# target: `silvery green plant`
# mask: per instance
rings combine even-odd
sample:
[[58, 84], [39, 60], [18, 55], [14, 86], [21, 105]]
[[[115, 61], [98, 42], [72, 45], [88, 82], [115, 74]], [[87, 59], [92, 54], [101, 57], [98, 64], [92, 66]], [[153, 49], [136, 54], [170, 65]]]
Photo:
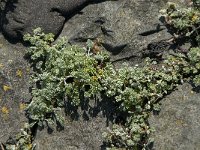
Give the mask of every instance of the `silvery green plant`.
[[77, 106], [79, 105], [82, 94], [84, 94], [84, 98], [91, 98], [98, 94], [102, 91], [102, 86], [99, 81], [103, 73], [109, 72], [109, 65], [105, 65], [105, 61], [109, 58], [103, 51], [98, 53], [94, 55], [91, 50], [90, 50], [92, 46], [90, 41], [88, 41], [88, 47], [84, 48], [79, 47], [74, 45], [72, 46], [68, 44], [66, 38], [62, 38], [53, 44], [54, 40], [52, 34], [47, 34], [41, 33], [41, 29], [39, 28], [34, 31], [34, 35], [32, 36], [29, 34], [25, 35], [24, 40], [30, 42], [32, 46], [28, 49], [28, 53], [31, 57], [32, 63], [35, 67], [36, 72], [32, 76], [32, 83], [36, 83], [37, 85], [32, 91], [33, 98], [27, 109], [29, 114], [29, 116], [32, 120], [41, 121], [46, 119], [47, 115], [52, 117], [58, 121], [63, 122], [57, 116], [57, 111], [59, 111], [61, 106], [63, 108], [65, 101], [65, 97], [72, 105]]
[[122, 68], [116, 69], [109, 60], [109, 55], [103, 51], [96, 53], [92, 52], [94, 44], [90, 39], [86, 44], [86, 47], [82, 47], [74, 45], [69, 45], [66, 38], [62, 38], [55, 42], [53, 34], [46, 34], [42, 33], [40, 28], [35, 30], [33, 35], [28, 34], [24, 36], [25, 41], [29, 41], [31, 45], [27, 52], [30, 56], [32, 65], [34, 69], [31, 79], [33, 85], [32, 92], [33, 97], [31, 102], [28, 106], [27, 111], [34, 124], [37, 123], [42, 125], [43, 122], [47, 122], [51, 124], [58, 121], [62, 124], [64, 117], [59, 115], [59, 111], [63, 108], [66, 101], [70, 103], [74, 106], [80, 106], [81, 100], [85, 99], [92, 100], [100, 95], [103, 95], [112, 99], [114, 104], [118, 106], [116, 110], [121, 115], [126, 114], [121, 122], [114, 122], [113, 127], [103, 134], [108, 147], [111, 149], [115, 148], [136, 149], [140, 146], [144, 148], [147, 147], [150, 141], [149, 136], [152, 131], [148, 124], [148, 117], [152, 110], [158, 110], [158, 102], [167, 94], [177, 86], [182, 83], [184, 78], [190, 76], [198, 83], [200, 66], [199, 63], [199, 48], [193, 48], [186, 55], [179, 53], [175, 55], [169, 55], [162, 63], [158, 63], [147, 58], [143, 67], [136, 66], [132, 67], [125, 64]]
[[200, 51], [200, 6], [200, 1], [198, 0], [192, 0], [193, 3], [191, 7], [185, 8], [183, 8], [174, 3], [169, 3], [168, 8], [164, 11], [164, 15], [166, 22], [170, 27], [174, 29], [176, 38], [180, 38], [184, 39], [188, 42], [191, 42], [191, 47], [187, 54], [185, 59], [188, 59], [184, 62], [186, 63], [187, 62], [191, 64], [185, 64], [184, 70], [186, 74], [190, 73], [194, 75], [196, 74], [196, 75], [193, 80], [196, 86], [198, 86], [200, 82], [199, 75], [199, 65], [200, 57], [199, 59]]
[[12, 138], [10, 139], [16, 141], [14, 142], [7, 142], [5, 145], [5, 149], [8, 150], [34, 150], [36, 145], [32, 143], [33, 136], [32, 138], [30, 126], [28, 123], [25, 123], [23, 128], [22, 128], [18, 134], [17, 134]]

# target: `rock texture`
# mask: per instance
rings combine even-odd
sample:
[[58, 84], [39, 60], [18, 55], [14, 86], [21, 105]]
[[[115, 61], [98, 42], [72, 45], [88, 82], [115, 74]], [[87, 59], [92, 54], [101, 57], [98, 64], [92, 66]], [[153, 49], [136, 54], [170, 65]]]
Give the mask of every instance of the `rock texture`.
[[[160, 22], [158, 21], [159, 15], [158, 11], [165, 5], [165, 1], [147, 1], [135, 0], [137, 1], [129, 0], [122, 0], [118, 1], [109, 1], [97, 4], [90, 5], [83, 9], [81, 14], [76, 15], [66, 22], [60, 36], [67, 36], [70, 42], [74, 44], [84, 44], [88, 38], [92, 39], [99, 38], [103, 40], [103, 44], [106, 49], [110, 51], [113, 61], [127, 56], [130, 56], [143, 48], [147, 46], [147, 44], [154, 41], [158, 41], [162, 39], [170, 38], [170, 34], [163, 30], [161, 32], [144, 37], [137, 34], [146, 31], [156, 28], [156, 24]], [[44, 149], [53, 150], [56, 146], [60, 147], [57, 149], [63, 149], [70, 150], [68, 149], [87, 150], [96, 150], [103, 149], [102, 144], [102, 132], [106, 130], [107, 122], [106, 124], [106, 119], [102, 116], [100, 111], [98, 116], [94, 118], [88, 117], [89, 120], [85, 122], [83, 119], [81, 122], [81, 116], [79, 121], [71, 121], [65, 125], [66, 129], [60, 132], [55, 130], [52, 134], [49, 135], [47, 130], [38, 131], [34, 141], [38, 145], [37, 149]], [[128, 61], [131, 65], [139, 62], [142, 59], [138, 57], [139, 58], [133, 58]], [[126, 60], [122, 60], [115, 64], [118, 66]], [[93, 127], [97, 128], [99, 129], [93, 129]], [[84, 110], [80, 113], [83, 114]], [[108, 46], [112, 49], [108, 48]]]
[[179, 86], [177, 90], [171, 93], [171, 94], [161, 101], [162, 105], [160, 114], [158, 115], [152, 115], [149, 119], [150, 125], [155, 128], [155, 132], [152, 136], [155, 140], [154, 145], [152, 149], [155, 150], [199, 150], [200, 148], [200, 116], [199, 118], [200, 110], [199, 111], [200, 103], [200, 94], [193, 91], [192, 86], [189, 84], [184, 84], [180, 86]]
[[47, 33], [54, 33], [52, 34], [58, 35], [62, 29], [63, 26], [66, 19], [69, 19], [71, 16], [79, 11], [90, 2], [94, 1], [92, 0], [38, 0], [16, 0], [12, 1], [8, 0], [3, 11], [2, 18], [2, 30], [5, 35], [11, 39], [15, 38], [16, 39], [21, 39], [24, 34], [28, 32], [32, 32], [32, 30], [38, 27], [40, 27]]
[[103, 149], [103, 144], [102, 133], [106, 131], [106, 123], [105, 125], [106, 120], [104, 120], [102, 115], [101, 117], [96, 117], [87, 121], [82, 120], [74, 121], [68, 121], [65, 125], [65, 126], [64, 130], [60, 131], [61, 132], [54, 130], [51, 134], [47, 134], [48, 130], [44, 129], [40, 131], [37, 131], [36, 139], [34, 141], [37, 150], [56, 150], [54, 149], [63, 150], [97, 150], [101, 149], [101, 146]]
[[24, 112], [23, 107], [24, 102], [26, 102], [30, 100], [29, 88], [30, 86], [28, 82], [29, 76], [28, 76], [30, 69], [28, 64], [23, 58], [25, 50], [22, 46], [18, 45], [11, 45], [6, 41], [2, 35], [0, 35], [0, 121], [0, 142], [5, 142], [11, 136], [16, 135], [24, 125], [25, 122], [27, 122], [27, 119]]
[[[127, 56], [131, 56], [147, 46], [147, 44], [153, 41], [158, 41], [162, 39], [167, 39], [172, 36], [165, 30], [149, 36], [140, 36], [139, 34], [142, 32], [151, 30], [156, 29], [156, 27], [159, 22], [159, 10], [166, 4], [166, 0], [147, 0], [143, 1], [139, 0], [120, 0], [118, 1], [111, 1], [87, 6], [83, 11], [83, 14], [78, 14], [65, 23], [63, 31], [61, 32], [61, 36], [67, 36], [71, 43], [78, 43], [85, 42], [87, 38], [96, 39], [94, 38], [99, 38], [103, 41], [103, 45], [107, 50], [111, 52], [113, 60], [119, 59]], [[139, 58], [134, 58], [129, 60], [134, 64]]]
[[[112, 60], [117, 60], [138, 53], [150, 43], [163, 39], [167, 39], [172, 36], [165, 30], [146, 36], [138, 35], [143, 32], [155, 29], [158, 23], [159, 13], [158, 11], [166, 4], [167, 0], [129, 0], [107, 1], [100, 3], [94, 3], [82, 9], [84, 6], [93, 1], [87, 0], [13, 0], [17, 3], [11, 4], [7, 4], [1, 16], [3, 16], [2, 29], [5, 36], [12, 38], [21, 38], [24, 33], [29, 32], [36, 27], [42, 27], [45, 32], [51, 32], [60, 36], [67, 36], [70, 43], [83, 44], [88, 38], [93, 39], [98, 38], [103, 41], [103, 46], [112, 54]], [[150, 125], [156, 127], [156, 133], [151, 137], [155, 137], [154, 149], [158, 150], [189, 149], [200, 149], [199, 143], [200, 139], [199, 126], [200, 122], [199, 117], [199, 94], [195, 93], [191, 94], [191, 86], [187, 84], [179, 87], [178, 90], [167, 96], [163, 102], [162, 110], [159, 116], [151, 116], [150, 120]], [[0, 45], [3, 44], [2, 48], [0, 48], [0, 62], [5, 66], [0, 68], [1, 71], [0, 76], [1, 95], [0, 106], [1, 111], [4, 106], [9, 109], [9, 113], [5, 114], [1, 113], [0, 132], [0, 142], [5, 142], [10, 135], [14, 135], [22, 126], [26, 119], [23, 112], [19, 108], [20, 103], [30, 99], [28, 88], [28, 74], [27, 69], [29, 67], [23, 57], [25, 53], [23, 45], [12, 45], [5, 40], [1, 34], [0, 39]], [[53, 150], [57, 149], [62, 150], [92, 150], [105, 149], [102, 145], [102, 133], [108, 125], [108, 121], [113, 119], [108, 117], [113, 113], [109, 105], [108, 112], [99, 109], [94, 116], [89, 115], [90, 111], [85, 108], [80, 110], [80, 117], [74, 116], [72, 121], [69, 117], [65, 117], [65, 129], [60, 131], [55, 129], [52, 131], [47, 128], [37, 131], [34, 141], [37, 145], [36, 150]], [[133, 57], [127, 60], [118, 61], [115, 66], [119, 66], [123, 62], [128, 62], [132, 65], [142, 61], [138, 54], [138, 57]], [[23, 71], [22, 78], [15, 74], [19, 68]], [[9, 85], [12, 89], [7, 91], [3, 91], [3, 85]], [[83, 13], [76, 13], [81, 9]], [[70, 8], [68, 4], [71, 4]]]
[[52, 126], [49, 129], [46, 125], [44, 128], [38, 128], [37, 132], [35, 133], [35, 137], [34, 142], [36, 145], [36, 150], [53, 150], [57, 149], [62, 150], [94, 150], [105, 149], [105, 145], [103, 143], [103, 139], [102, 134], [107, 131], [107, 127], [111, 125], [114, 118], [113, 113], [115, 109], [110, 100], [106, 100], [96, 101], [94, 100], [89, 103], [84, 101], [79, 109], [72, 107], [67, 107], [65, 111], [62, 112], [62, 116], [65, 116], [64, 124], [63, 128]]

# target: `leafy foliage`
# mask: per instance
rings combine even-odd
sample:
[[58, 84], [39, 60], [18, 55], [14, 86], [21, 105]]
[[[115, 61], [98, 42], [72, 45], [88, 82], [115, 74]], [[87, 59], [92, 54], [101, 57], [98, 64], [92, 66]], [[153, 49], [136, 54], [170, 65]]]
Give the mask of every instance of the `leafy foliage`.
[[[9, 139], [11, 140], [9, 143], [9, 140], [7, 141], [6, 146], [6, 148], [5, 146], [6, 150], [33, 150], [35, 149], [35, 145], [33, 144], [32, 143], [32, 139], [30, 127], [28, 123], [25, 123], [24, 127], [25, 128], [21, 129], [20, 133], [17, 134], [14, 139]], [[14, 140], [14, 142], [10, 142], [12, 141]]]
[[85, 98], [92, 99], [97, 95], [105, 94], [108, 97], [114, 97], [114, 102], [119, 106], [118, 111], [123, 112], [126, 114], [124, 123], [115, 123], [112, 129], [106, 133], [104, 135], [109, 147], [118, 147], [130, 149], [135, 149], [140, 145], [143, 147], [147, 146], [151, 140], [148, 138], [152, 130], [150, 128], [147, 121], [149, 114], [154, 108], [157, 109], [157, 101], [179, 84], [180, 84], [185, 75], [198, 74], [200, 69], [198, 63], [199, 49], [197, 48], [191, 49], [187, 56], [178, 53], [176, 56], [170, 56], [163, 62], [160, 64], [147, 58], [144, 67], [133, 66], [135, 67], [130, 67], [126, 65], [120, 69], [115, 69], [113, 65], [109, 62], [109, 56], [102, 51], [95, 53], [92, 51], [94, 42], [93, 44], [90, 40], [87, 43], [87, 47], [83, 48], [76, 46], [70, 46], [64, 37], [53, 44], [53, 35], [41, 33], [41, 29], [36, 29], [33, 36], [28, 34], [25, 36], [25, 40], [30, 41], [32, 46], [29, 49], [28, 53], [31, 55], [32, 63], [35, 67], [36, 71], [32, 76], [32, 82], [38, 84], [32, 90], [33, 98], [27, 109], [31, 119], [40, 124], [41, 122], [46, 121], [51, 124], [53, 119], [62, 123], [62, 118], [58, 115], [57, 111], [65, 105], [63, 104], [67, 101], [76, 106], [80, 105], [80, 101]]
[[124, 115], [122, 120], [114, 122], [112, 129], [103, 134], [109, 150], [118, 148], [127, 149], [136, 149], [141, 148], [145, 149], [152, 141], [149, 137], [152, 131], [148, 124], [148, 120], [149, 115], [152, 110], [158, 110], [158, 101], [175, 88], [175, 87], [183, 82], [184, 78], [189, 77], [193, 79], [197, 86], [200, 84], [200, 49], [199, 45], [200, 41], [199, 34], [199, 10], [195, 7], [191, 9], [183, 9], [179, 10], [174, 4], [170, 4], [165, 16], [168, 24], [175, 29], [177, 36], [189, 38], [196, 44], [189, 50], [187, 54], [177, 53], [167, 56], [163, 62], [159, 63], [147, 58], [143, 67], [134, 66], [130, 67], [126, 64], [120, 69], [116, 69], [109, 60], [109, 55], [102, 50], [95, 51], [95, 43], [88, 39], [86, 48], [68, 44], [66, 39], [62, 38], [55, 43], [52, 34], [43, 34], [39, 28], [34, 31], [34, 35], [27, 34], [24, 39], [32, 44], [27, 53], [31, 56], [31, 61], [36, 71], [32, 76], [32, 83], [35, 85], [32, 91], [33, 98], [27, 109], [30, 118], [36, 123], [41, 124], [45, 121], [49, 123], [56, 121], [62, 123], [62, 116], [58, 115], [58, 111], [68, 102], [75, 106], [79, 106], [83, 99], [91, 100], [102, 94], [107, 97], [113, 98], [113, 102], [118, 106], [117, 110], [122, 115]]
[[[103, 74], [107, 74], [111, 71], [110, 64], [106, 64], [107, 58], [108, 60], [108, 55], [102, 51], [97, 54], [92, 54], [91, 47], [85, 48], [81, 48], [77, 46], [70, 46], [65, 38], [60, 39], [56, 44], [52, 44], [53, 40], [53, 35], [49, 34], [45, 35], [40, 29], [34, 30], [34, 36], [26, 35], [24, 39], [30, 41], [33, 46], [31, 46], [28, 53], [29, 53], [37, 71], [32, 77], [32, 82], [37, 84], [37, 88], [32, 89], [33, 98], [28, 108], [29, 113], [31, 119], [36, 120], [44, 120], [48, 114], [49, 115], [58, 121], [62, 122], [57, 114], [58, 108], [63, 106], [65, 102], [66, 97], [71, 104], [76, 106], [80, 104], [80, 100], [83, 94], [83, 98], [91, 98], [98, 94], [102, 91], [102, 86], [99, 81], [102, 78]], [[89, 41], [87, 45], [90, 45]]]
[[175, 35], [176, 36], [177, 36], [180, 38], [187, 38], [194, 41], [194, 42], [198, 42], [198, 46], [199, 46], [200, 36], [199, 37], [200, 31], [200, 15], [199, 4], [200, 4], [199, 0], [193, 0], [193, 6], [189, 8], [182, 8], [177, 5], [174, 3], [168, 3], [168, 7], [165, 11], [164, 9], [165, 20], [167, 25], [174, 29], [173, 31]]
[[193, 0], [194, 7], [198, 9], [200, 8], [200, 0]]
[[[191, 46], [190, 50], [187, 55], [187, 58], [190, 63], [192, 70], [193, 71], [189, 70], [194, 74], [196, 73], [198, 74], [199, 67], [200, 53], [200, 9], [199, 11], [200, 5], [200, 1], [198, 0], [193, 0], [193, 4], [192, 7], [188, 8], [181, 8], [177, 6], [177, 5], [173, 3], [169, 3], [167, 10], [164, 12], [166, 12], [165, 16], [166, 24], [170, 26], [170, 27], [174, 29], [175, 35], [177, 39], [186, 39], [190, 42], [192, 47]], [[198, 86], [200, 82], [199, 75], [196, 75], [193, 80], [196, 86]]]

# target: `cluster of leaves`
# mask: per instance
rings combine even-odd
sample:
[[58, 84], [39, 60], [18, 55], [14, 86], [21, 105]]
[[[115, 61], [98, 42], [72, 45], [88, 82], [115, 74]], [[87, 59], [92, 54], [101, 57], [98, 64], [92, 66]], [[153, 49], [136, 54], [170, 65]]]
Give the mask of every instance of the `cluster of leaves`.
[[[143, 148], [147, 146], [151, 139], [148, 138], [151, 132], [150, 128], [147, 121], [149, 114], [153, 109], [157, 109], [157, 103], [162, 97], [181, 83], [185, 76], [198, 75], [200, 68], [200, 63], [199, 59], [200, 55], [200, 48], [192, 48], [187, 55], [179, 54], [169, 56], [166, 60], [159, 64], [155, 61], [148, 59], [143, 67], [134, 66], [133, 68], [126, 65], [120, 69], [115, 69], [113, 65], [109, 62], [109, 57], [105, 52], [101, 51], [94, 53], [92, 50], [94, 44], [90, 39], [87, 43], [87, 47], [83, 48], [76, 46], [70, 46], [65, 38], [60, 39], [55, 43], [53, 43], [53, 35], [41, 33], [41, 29], [39, 29], [34, 30], [34, 36], [28, 34], [23, 38], [31, 43], [28, 53], [31, 57], [32, 63], [35, 67], [35, 72], [32, 76], [32, 82], [37, 84], [32, 90], [33, 98], [27, 109], [30, 118], [39, 124], [45, 121], [51, 124], [53, 119], [62, 123], [61, 118], [57, 112], [66, 102], [70, 102], [73, 106], [79, 106], [82, 99], [92, 99], [97, 95], [103, 94], [114, 99], [114, 103], [118, 104], [118, 110], [126, 114], [125, 120], [120, 123], [114, 124], [112, 129], [103, 134], [109, 147], [116, 147], [130, 149], [137, 149], [139, 144]], [[198, 82], [198, 77], [194, 79]]]
[[190, 7], [184, 8], [180, 7], [174, 3], [168, 3], [168, 8], [164, 11], [165, 15], [165, 20], [167, 25], [174, 29], [173, 31], [176, 36], [178, 36], [178, 38], [187, 38], [193, 40], [193, 42], [197, 42], [198, 46], [200, 45], [199, 40], [200, 42], [200, 9], [199, 11], [200, 5], [200, 1], [198, 0], [193, 0], [193, 5]]
[[[31, 102], [28, 107], [29, 116], [32, 120], [43, 121], [48, 116], [55, 119], [60, 122], [63, 120], [56, 114], [60, 107], [63, 107], [67, 99], [68, 102], [77, 107], [80, 103], [81, 98], [92, 98], [99, 94], [103, 89], [100, 80], [107, 75], [113, 71], [111, 67], [111, 63], [107, 63], [109, 58], [107, 54], [102, 51], [98, 53], [94, 54], [92, 51], [92, 41], [87, 41], [88, 48], [81, 48], [77, 46], [70, 46], [65, 38], [58, 40], [56, 44], [51, 44], [54, 40], [52, 34], [47, 34], [41, 33], [41, 29], [39, 28], [34, 31], [34, 35], [27, 34], [24, 38], [25, 40], [30, 42], [32, 46], [29, 49], [28, 53], [31, 57], [32, 64], [35, 65], [36, 72], [32, 76], [32, 83], [38, 83], [36, 87], [32, 89], [32, 93], [33, 97]], [[50, 123], [49, 120], [45, 120]]]
[[[199, 68], [199, 58], [200, 52], [199, 54], [200, 44], [200, 0], [193, 0], [193, 4], [191, 7], [187, 8], [182, 8], [173, 3], [169, 3], [167, 10], [165, 12], [165, 16], [166, 24], [173, 28], [175, 32], [176, 36], [176, 38], [185, 39], [187, 39], [191, 44], [191, 48], [189, 53], [188, 54], [191, 64], [192, 64], [197, 68], [192, 72], [194, 73], [199, 71], [197, 71]], [[200, 81], [200, 76], [198, 75], [196, 75], [193, 80], [197, 87], [199, 85]]]
[[[121, 102], [120, 108], [128, 113], [125, 124], [123, 125], [118, 124], [113, 126], [113, 130], [109, 132], [104, 134], [111, 146], [116, 147], [124, 147], [127, 149], [137, 149], [139, 144], [144, 148], [148, 146], [152, 140], [148, 138], [151, 131], [147, 121], [149, 114], [152, 110], [157, 110], [158, 102], [163, 96], [167, 94], [172, 90], [178, 85], [182, 83], [185, 77], [199, 75], [200, 68], [198, 67], [199, 62], [199, 58], [194, 58], [193, 55], [199, 56], [200, 49], [192, 49], [187, 55], [180, 54], [173, 55], [169, 55], [162, 63], [158, 64], [149, 60], [147, 61], [145, 66], [141, 68], [139, 67], [125, 67], [121, 69], [117, 70], [119, 76], [112, 79], [113, 83], [122, 82], [121, 86], [118, 86], [118, 91], [115, 95], [115, 99], [117, 102]], [[110, 84], [114, 87], [116, 85]]]
[[200, 0], [193, 0], [194, 7], [198, 9], [200, 8]]
[[29, 124], [27, 123], [26, 122], [23, 129], [21, 129], [20, 133], [17, 134], [14, 138], [10, 138], [5, 145], [6, 150], [33, 150], [35, 147], [36, 146], [32, 144], [32, 138]]
[[[127, 66], [122, 69], [116, 70], [109, 60], [109, 56], [105, 52], [101, 51], [97, 53], [93, 53], [92, 48], [94, 43], [88, 40], [86, 48], [81, 48], [77, 46], [70, 46], [65, 38], [60, 39], [53, 45], [53, 35], [41, 33], [41, 29], [37, 28], [34, 32], [34, 35], [27, 34], [24, 38], [25, 40], [30, 42], [32, 46], [29, 49], [28, 53], [31, 57], [32, 64], [35, 66], [36, 73], [32, 75], [32, 82], [37, 84], [32, 90], [32, 100], [27, 109], [30, 118], [40, 125], [46, 120], [50, 125], [53, 119], [62, 123], [62, 119], [57, 112], [68, 100], [73, 106], [78, 106], [82, 98], [92, 99], [97, 95], [105, 94], [108, 97], [115, 97], [115, 102], [119, 104], [121, 111], [127, 112], [129, 117], [126, 119], [128, 120], [126, 132], [127, 136], [130, 129], [134, 133], [127, 138], [129, 138], [124, 144], [120, 143], [119, 145], [129, 147], [136, 146], [141, 139], [143, 133], [149, 132], [149, 128], [147, 125], [146, 119], [148, 115], [143, 109], [147, 107], [150, 109], [150, 100], [148, 103], [149, 96], [154, 95], [156, 100], [156, 90], [159, 90], [158, 97], [163, 91], [158, 89], [161, 83], [156, 83], [155, 87], [153, 87], [152, 80], [154, 75], [153, 70], [149, 72], [145, 69], [149, 67], [139, 68], [140, 67], [130, 68]], [[152, 89], [146, 89], [150, 85]], [[136, 126], [133, 130], [132, 126]], [[146, 105], [147, 101], [149, 106]], [[149, 75], [145, 75], [146, 72]], [[117, 124], [113, 126], [118, 126]]]
[[[152, 131], [148, 123], [148, 118], [151, 111], [158, 109], [158, 101], [162, 98], [177, 86], [182, 83], [185, 77], [191, 77], [196, 85], [200, 85], [200, 46], [199, 48], [200, 39], [199, 35], [200, 31], [200, 25], [199, 0], [194, 0], [194, 7], [187, 9], [178, 8], [175, 4], [170, 4], [166, 12], [166, 23], [176, 30], [176, 34], [180, 37], [187, 37], [192, 40], [196, 44], [185, 54], [177, 53], [173, 55], [169, 55], [164, 61], [158, 64], [157, 62], [147, 58], [143, 67], [136, 66], [132, 67], [125, 65], [120, 69], [116, 69], [109, 60], [109, 55], [103, 51], [94, 51], [94, 43], [88, 39], [86, 48], [73, 45], [69, 45], [65, 37], [55, 42], [53, 34], [46, 34], [42, 33], [40, 28], [35, 30], [33, 35], [27, 34], [24, 38], [25, 41], [29, 41], [31, 45], [27, 52], [31, 58], [31, 62], [35, 71], [31, 78], [33, 86], [32, 91], [32, 100], [27, 109], [30, 118], [33, 122], [32, 126], [36, 123], [41, 126], [44, 122], [51, 124], [58, 121], [63, 124], [63, 118], [58, 114], [62, 107], [65, 107], [66, 102], [78, 107], [83, 99], [93, 100], [97, 96], [102, 95], [113, 98], [113, 103], [119, 106], [117, 110], [122, 114], [126, 114], [122, 120], [114, 123], [111, 129], [103, 135], [109, 149], [136, 149], [141, 148], [145, 149], [152, 140], [148, 137]], [[17, 136], [17, 143], [13, 144], [7, 144], [5, 149], [33, 149], [29, 125]]]
[[[121, 123], [116, 123], [108, 132], [103, 134], [110, 148], [138, 149], [138, 146], [143, 148], [147, 147], [151, 140], [149, 136], [152, 130], [149, 126], [147, 121], [149, 114], [152, 110], [158, 109], [158, 102], [163, 96], [167, 94], [177, 86], [183, 82], [184, 77], [190, 77], [194, 79], [196, 85], [200, 85], [200, 74], [199, 76], [200, 67], [199, 28], [200, 19], [199, 10], [195, 7], [188, 9], [178, 9], [175, 4], [170, 4], [166, 12], [166, 20], [168, 24], [175, 29], [176, 33], [179, 37], [188, 37], [196, 43], [194, 47], [189, 50], [187, 54], [178, 53], [174, 55], [170, 55], [160, 64], [147, 58], [144, 67], [133, 66], [135, 67], [124, 66], [120, 69], [115, 69], [113, 65], [109, 62], [109, 55], [102, 51], [93, 52], [94, 44], [90, 39], [85, 47], [72, 46], [68, 44], [66, 39], [63, 38], [54, 43], [53, 35], [41, 33], [41, 29], [36, 29], [32, 37], [29, 33], [23, 38], [32, 45], [29, 49], [28, 53], [31, 57], [32, 64], [35, 66], [36, 73], [32, 75], [32, 82], [37, 85], [32, 90], [33, 98], [27, 109], [30, 117], [34, 122], [40, 124], [46, 121], [50, 124], [52, 120], [62, 122], [62, 118], [57, 113], [64, 104], [68, 102], [75, 106], [79, 106], [82, 99], [92, 99], [99, 95], [103, 95], [114, 98], [114, 102], [119, 106], [118, 111], [122, 112], [126, 115]], [[197, 2], [193, 4], [199, 4]]]
[[[3, 13], [2, 12], [5, 8], [5, 6], [7, 2], [14, 3], [14, 1], [12, 0], [0, 0], [0, 13]], [[0, 14], [0, 15], [1, 15], [2, 14]]]

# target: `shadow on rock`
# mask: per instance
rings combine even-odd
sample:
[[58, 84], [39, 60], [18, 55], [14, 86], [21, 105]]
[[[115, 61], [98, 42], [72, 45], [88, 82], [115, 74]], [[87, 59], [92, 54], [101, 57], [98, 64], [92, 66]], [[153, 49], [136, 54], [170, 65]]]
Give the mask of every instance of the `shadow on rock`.
[[125, 117], [126, 115], [120, 113], [119, 109], [118, 111], [119, 105], [120, 104], [115, 103], [113, 99], [114, 98], [109, 98], [105, 96], [100, 96], [102, 97], [98, 98], [97, 97], [92, 100], [87, 99], [82, 97], [80, 103], [80, 107], [76, 106], [75, 107], [72, 103], [71, 105], [71, 101], [66, 101], [65, 104], [65, 113], [66, 115], [71, 117], [72, 121], [73, 120], [79, 121], [77, 120], [82, 119], [85, 121], [88, 121], [92, 119], [93, 118], [100, 116], [104, 118], [106, 118], [106, 122], [107, 126], [111, 123], [122, 121], [123, 116]]

